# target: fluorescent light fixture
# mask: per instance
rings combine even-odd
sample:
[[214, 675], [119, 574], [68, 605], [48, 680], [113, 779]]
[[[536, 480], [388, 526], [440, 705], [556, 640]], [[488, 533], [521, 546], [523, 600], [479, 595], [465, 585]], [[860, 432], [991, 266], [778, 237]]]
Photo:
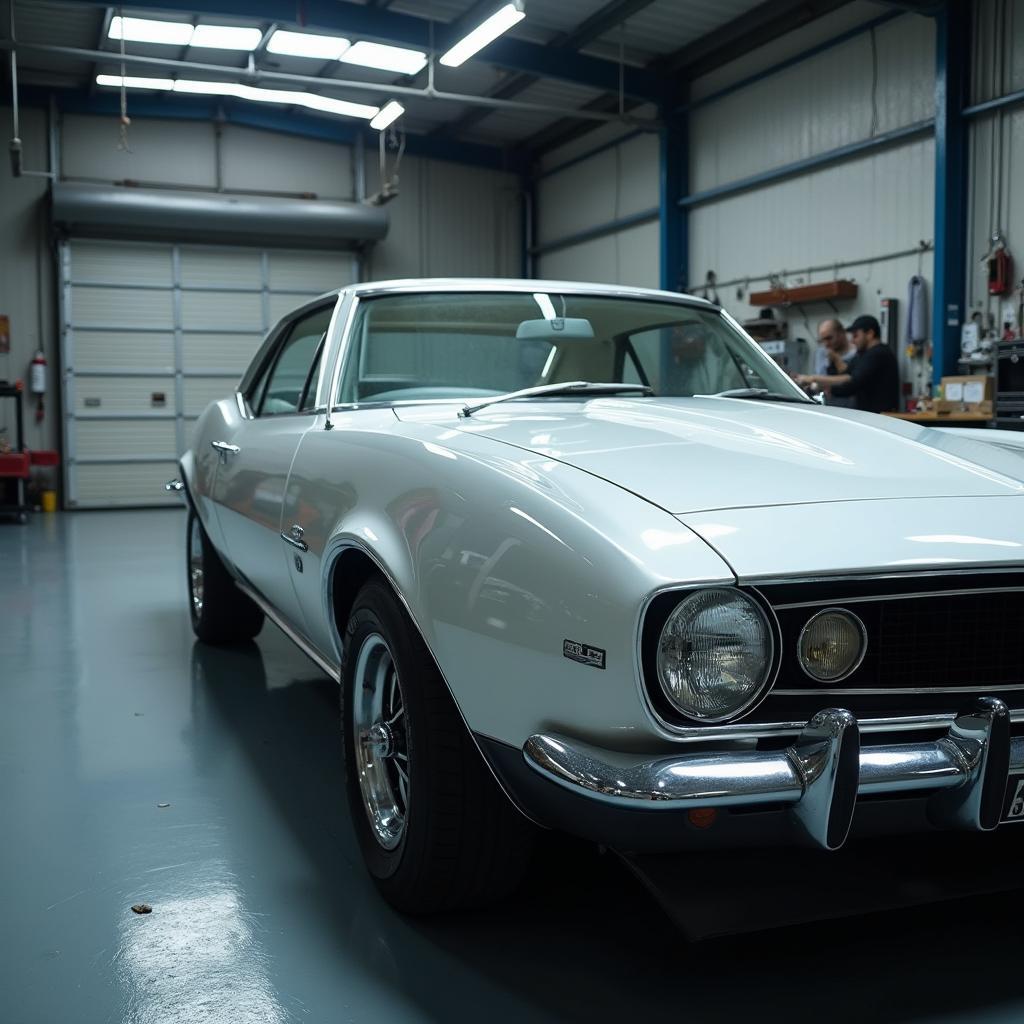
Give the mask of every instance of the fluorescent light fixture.
[[387, 103], [370, 122], [370, 127], [374, 129], [381, 130], [385, 129], [401, 116], [405, 112], [405, 108], [401, 104], [393, 100]]
[[194, 47], [228, 50], [252, 51], [259, 45], [263, 34], [261, 30], [257, 28], [202, 24], [195, 26], [190, 45]]
[[[379, 107], [298, 91], [257, 88], [239, 83], [180, 79], [176, 80], [125, 77], [124, 84], [127, 88], [156, 89], [185, 94], [227, 96], [258, 102], [285, 104], [338, 115], [369, 120], [379, 113]], [[119, 88], [123, 82], [120, 75], [97, 75], [96, 81], [98, 85]]]
[[123, 87], [130, 88], [169, 91], [173, 89], [175, 82], [170, 79], [165, 79], [125, 76], [123, 80], [120, 75], [99, 74], [96, 79], [97, 85], [119, 88]]
[[359, 41], [341, 55], [340, 60], [343, 62], [401, 74], [412, 75], [420, 71], [427, 63], [426, 53], [419, 51], [365, 41]]
[[524, 18], [525, 14], [520, 4], [512, 2], [503, 6], [441, 56], [440, 64], [450, 67], [459, 67], [468, 59]]
[[111, 39], [182, 46], [188, 46], [192, 39], [194, 29], [191, 23], [163, 21], [131, 17], [114, 16], [111, 20], [107, 37]]
[[556, 319], [557, 315], [550, 298], [546, 293], [534, 293], [533, 297], [540, 309], [543, 315], [547, 319]]
[[272, 35], [267, 46], [267, 52], [278, 54], [313, 58], [323, 60], [339, 60], [341, 56], [350, 46], [350, 41], [344, 38], [318, 34], [277, 30]]

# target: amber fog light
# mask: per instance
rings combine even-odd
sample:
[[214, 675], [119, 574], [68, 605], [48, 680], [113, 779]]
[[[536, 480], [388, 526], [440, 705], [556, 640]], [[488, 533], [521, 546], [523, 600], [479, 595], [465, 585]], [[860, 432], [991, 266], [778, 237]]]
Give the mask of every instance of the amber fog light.
[[798, 656], [801, 667], [810, 677], [820, 682], [836, 682], [852, 674], [860, 665], [866, 652], [867, 640], [865, 627], [858, 617], [845, 609], [829, 608], [815, 614], [802, 629], [798, 644]]

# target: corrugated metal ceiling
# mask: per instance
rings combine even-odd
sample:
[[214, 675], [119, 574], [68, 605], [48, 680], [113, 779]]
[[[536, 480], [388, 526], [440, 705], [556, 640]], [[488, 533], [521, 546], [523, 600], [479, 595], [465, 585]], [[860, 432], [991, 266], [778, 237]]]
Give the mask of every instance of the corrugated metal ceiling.
[[[589, 44], [582, 52], [615, 61], [621, 58], [629, 65], [642, 66], [703, 36], [758, 5], [758, 0], [654, 0]], [[475, 112], [474, 125], [455, 136], [509, 147], [562, 117], [557, 112], [499, 109], [480, 117], [481, 107], [471, 104], [444, 102], [428, 98], [402, 97], [407, 113], [404, 126], [410, 131], [427, 131]], [[106, 18], [115, 10], [88, 3], [60, 3], [17, 0], [15, 7], [18, 36], [21, 41], [108, 51], [116, 62], [118, 43], [105, 37]], [[345, 96], [336, 87], [327, 94], [376, 104], [387, 100], [388, 84], [426, 86], [426, 71], [412, 78], [349, 65], [262, 53], [256, 66], [288, 73], [379, 84], [380, 94], [356, 90]], [[543, 45], [571, 32], [609, 5], [609, 0], [526, 0], [527, 17], [510, 31], [511, 36]], [[437, 66], [434, 83], [437, 90], [479, 96], [491, 95], [517, 73], [488, 64], [485, 52], [456, 70]], [[579, 108], [601, 95], [597, 90], [545, 77], [514, 95], [517, 101], [542, 104], [561, 110]], [[39, 71], [38, 82], [51, 81], [54, 72], [76, 77], [87, 88], [97, 68], [87, 62], [58, 56], [26, 53], [20, 59], [23, 80], [31, 85], [33, 70]], [[249, 55], [240, 52], [173, 48], [150, 44], [126, 43], [128, 54], [170, 57], [233, 68], [244, 68]], [[449, 23], [473, 8], [475, 0], [395, 0], [386, 10]], [[271, 23], [246, 18], [166, 12], [156, 14], [150, 9], [134, 12], [142, 16], [205, 23], [257, 25], [266, 31]], [[140, 75], [169, 74], [156, 69], [132, 68], [129, 73]], [[339, 0], [339, 9], [360, 0]]]

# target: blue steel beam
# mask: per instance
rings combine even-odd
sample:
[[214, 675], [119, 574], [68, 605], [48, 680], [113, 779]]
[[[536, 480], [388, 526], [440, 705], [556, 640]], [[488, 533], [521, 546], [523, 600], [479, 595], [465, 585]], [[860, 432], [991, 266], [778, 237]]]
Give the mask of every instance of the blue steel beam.
[[971, 119], [994, 111], [1024, 104], [1024, 89], [973, 105], [965, 108], [962, 112], [964, 118]]
[[532, 246], [530, 252], [535, 255], [542, 255], [604, 237], [632, 227], [658, 220], [660, 213], [660, 207], [655, 207], [566, 236], [550, 241]]
[[933, 371], [935, 383], [944, 375], [956, 372], [961, 327], [963, 321], [966, 283], [967, 209], [967, 131], [963, 112], [969, 93], [969, 60], [971, 28], [970, 0], [950, 0], [936, 17], [935, 154], [935, 242], [932, 329], [933, 343]]
[[660, 287], [664, 290], [686, 291], [688, 279], [688, 212], [677, 200], [688, 192], [688, 114], [665, 111], [663, 117], [665, 123], [660, 133], [659, 178]]
[[[376, 145], [376, 134], [359, 122], [315, 116], [223, 98], [131, 94], [129, 101], [129, 111], [132, 116], [174, 120], [219, 121], [221, 112], [226, 123], [341, 144], [352, 144], [359, 133], [364, 133], [368, 144]], [[526, 162], [513, 153], [491, 146], [448, 140], [436, 140], [426, 136], [406, 134], [406, 152], [412, 155], [491, 169], [522, 173]], [[26, 106], [47, 106], [51, 92], [61, 112], [118, 117], [120, 112], [117, 92], [96, 94], [75, 90], [22, 87], [19, 91], [20, 102]]]
[[[428, 19], [354, 3], [342, 3], [337, 0], [304, 0], [299, 4], [283, 0], [133, 0], [131, 10], [181, 11], [208, 16], [225, 16], [278, 23], [294, 26], [300, 11], [304, 27], [344, 34], [348, 37], [366, 38], [427, 51], [430, 44], [430, 23]], [[490, 44], [476, 59], [507, 69], [575, 83], [597, 89], [617, 91], [619, 87], [619, 64], [573, 51], [562, 51], [504, 35]], [[655, 73], [641, 68], [625, 67], [623, 87], [627, 94], [645, 99], [655, 99], [659, 94], [659, 78]], [[447, 39], [446, 24], [435, 24], [435, 40], [439, 53], [455, 40]]]
[[690, 195], [685, 195], [677, 201], [681, 207], [690, 208], [779, 181], [798, 176], [823, 167], [844, 162], [849, 159], [919, 138], [931, 135], [935, 129], [932, 120], [926, 120], [884, 133], [741, 179], [730, 182]]

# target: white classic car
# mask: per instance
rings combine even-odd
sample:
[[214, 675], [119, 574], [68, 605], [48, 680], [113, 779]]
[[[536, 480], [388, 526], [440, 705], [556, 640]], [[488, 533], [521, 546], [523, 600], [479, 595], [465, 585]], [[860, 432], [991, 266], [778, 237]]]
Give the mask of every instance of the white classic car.
[[252, 638], [267, 616], [340, 684], [348, 798], [367, 867], [388, 900], [406, 911], [425, 912], [479, 903], [508, 891], [519, 878], [538, 824], [622, 849], [675, 850], [801, 842], [834, 851], [855, 831], [991, 830], [1024, 814], [1024, 435], [997, 431], [942, 431], [811, 402], [723, 310], [699, 299], [664, 292], [563, 282], [466, 279], [357, 284], [308, 303], [275, 326], [236, 390], [204, 411], [174, 486], [187, 498], [190, 608], [196, 636], [215, 645]]

